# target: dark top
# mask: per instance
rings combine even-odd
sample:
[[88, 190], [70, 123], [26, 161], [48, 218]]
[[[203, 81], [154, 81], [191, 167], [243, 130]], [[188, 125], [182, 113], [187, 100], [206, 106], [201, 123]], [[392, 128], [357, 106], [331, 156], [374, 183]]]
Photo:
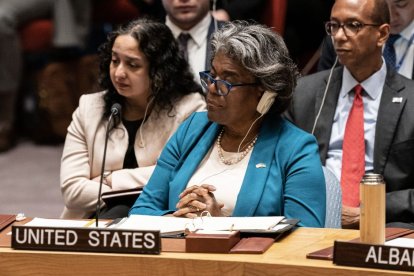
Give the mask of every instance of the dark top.
[[137, 160], [135, 155], [134, 146], [136, 134], [143, 120], [128, 121], [124, 119], [122, 119], [122, 121], [127, 130], [128, 134], [128, 147], [125, 156], [123, 164], [123, 168], [125, 169], [132, 168], [137, 168], [138, 166]]

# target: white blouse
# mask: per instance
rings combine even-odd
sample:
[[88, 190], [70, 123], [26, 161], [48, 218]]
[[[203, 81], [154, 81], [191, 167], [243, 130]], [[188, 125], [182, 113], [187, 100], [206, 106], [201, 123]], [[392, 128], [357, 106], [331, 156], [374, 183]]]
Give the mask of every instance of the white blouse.
[[[250, 151], [240, 162], [230, 165], [223, 164], [220, 160], [216, 143], [214, 145], [206, 155], [198, 168], [190, 180], [187, 186], [188, 187], [195, 185], [208, 184], [216, 187], [216, 191], [213, 193], [218, 203], [223, 203], [222, 214], [225, 216], [231, 216], [233, 212], [237, 199], [247, 168], [248, 164], [253, 148]], [[222, 150], [225, 161], [226, 160], [237, 158], [239, 153], [233, 152], [227, 152]]]

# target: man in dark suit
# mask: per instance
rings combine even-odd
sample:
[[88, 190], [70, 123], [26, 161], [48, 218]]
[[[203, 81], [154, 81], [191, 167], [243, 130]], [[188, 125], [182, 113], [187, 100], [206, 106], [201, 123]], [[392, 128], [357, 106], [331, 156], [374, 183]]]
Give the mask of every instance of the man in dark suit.
[[[327, 32], [331, 37], [340, 62], [343, 66], [333, 69], [330, 77], [330, 70], [321, 72], [301, 78], [294, 93], [292, 105], [287, 117], [301, 128], [314, 134], [318, 140], [321, 159], [324, 165], [331, 169], [341, 181], [343, 197], [342, 226], [348, 228], [356, 228], [359, 224], [359, 194], [358, 184], [348, 180], [349, 170], [349, 160], [361, 155], [353, 150], [362, 148], [362, 169], [354, 179], [358, 183], [364, 171], [372, 171], [383, 175], [386, 183], [386, 220], [396, 226], [413, 227], [414, 217], [414, 82], [396, 73], [393, 69], [387, 68], [382, 57], [382, 48], [388, 38], [390, 31], [390, 24], [389, 12], [386, 0], [336, 0], [331, 12], [331, 18], [327, 26]], [[358, 120], [358, 114], [361, 120], [358, 127], [362, 129], [361, 140], [351, 135], [349, 129], [356, 131], [354, 122]], [[355, 192], [356, 200], [347, 200]], [[359, 84], [363, 90], [352, 89]], [[351, 167], [360, 162], [355, 161]], [[354, 137], [350, 142], [348, 137]]]

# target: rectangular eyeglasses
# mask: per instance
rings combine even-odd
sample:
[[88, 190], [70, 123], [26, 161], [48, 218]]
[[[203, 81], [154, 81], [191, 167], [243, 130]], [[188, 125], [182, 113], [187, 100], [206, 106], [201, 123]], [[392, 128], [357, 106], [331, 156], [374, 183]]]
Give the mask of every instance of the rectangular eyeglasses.
[[251, 83], [241, 83], [233, 84], [228, 82], [224, 80], [216, 79], [214, 79], [210, 73], [210, 71], [202, 71], [204, 72], [199, 72], [201, 84], [204, 91], [206, 94], [208, 91], [208, 89], [211, 84], [214, 84], [216, 90], [219, 95], [223, 96], [227, 96], [232, 88], [234, 87], [243, 86], [250, 86], [259, 84], [257, 82]]
[[328, 35], [332, 36], [336, 35], [340, 28], [342, 28], [346, 36], [350, 37], [355, 35], [363, 28], [367, 26], [380, 26], [380, 24], [367, 24], [356, 21], [347, 22], [345, 23], [341, 23], [334, 21], [329, 21], [325, 23], [325, 29]]

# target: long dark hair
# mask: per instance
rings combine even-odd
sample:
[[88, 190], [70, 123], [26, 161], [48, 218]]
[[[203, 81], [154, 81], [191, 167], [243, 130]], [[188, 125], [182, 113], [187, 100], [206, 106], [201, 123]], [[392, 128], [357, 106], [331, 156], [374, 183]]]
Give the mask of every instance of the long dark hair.
[[179, 51], [177, 43], [168, 27], [165, 24], [144, 18], [133, 21], [121, 27], [108, 35], [107, 41], [99, 47], [100, 65], [100, 74], [99, 83], [102, 89], [107, 90], [104, 97], [105, 105], [105, 110], [104, 115], [109, 116], [111, 105], [117, 102], [123, 104], [125, 99], [116, 90], [110, 78], [110, 67], [113, 45], [116, 38], [121, 35], [129, 35], [137, 40], [139, 49], [143, 52], [149, 62], [149, 77], [151, 80], [151, 91], [150, 98], [153, 102], [155, 107], [154, 111], [157, 112], [164, 110], [172, 111], [174, 106], [174, 102], [184, 96], [196, 91], [201, 91], [200, 86], [195, 82], [193, 74], [191, 73], [187, 62]]

